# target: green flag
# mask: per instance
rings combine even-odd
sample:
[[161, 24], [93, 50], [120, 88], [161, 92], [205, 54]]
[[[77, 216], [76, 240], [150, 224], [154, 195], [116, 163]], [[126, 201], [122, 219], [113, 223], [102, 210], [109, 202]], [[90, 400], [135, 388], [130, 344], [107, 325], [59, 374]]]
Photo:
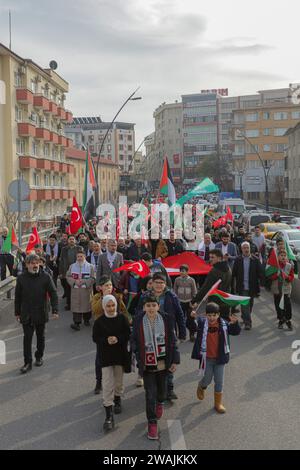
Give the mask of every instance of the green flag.
[[199, 183], [190, 191], [185, 195], [176, 201], [178, 205], [182, 206], [189, 200], [197, 196], [219, 192], [219, 187], [213, 183], [211, 179], [209, 178], [205, 178], [204, 180]]
[[288, 260], [292, 261], [296, 261], [296, 257], [293, 252], [288, 242], [285, 239], [285, 246], [287, 254]]
[[12, 230], [11, 228], [2, 246], [2, 253], [11, 253], [12, 247]]

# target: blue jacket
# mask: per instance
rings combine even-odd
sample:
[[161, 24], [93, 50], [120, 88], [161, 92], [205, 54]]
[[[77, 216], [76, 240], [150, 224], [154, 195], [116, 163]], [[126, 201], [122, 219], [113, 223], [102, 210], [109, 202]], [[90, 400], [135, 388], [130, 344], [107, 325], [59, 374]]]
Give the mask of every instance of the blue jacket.
[[[173, 322], [173, 327], [175, 330], [175, 325], [177, 324], [179, 332], [179, 339], [185, 340], [186, 336], [186, 332], [185, 317], [181, 306], [178, 298], [175, 293], [167, 289], [164, 294], [164, 299], [163, 306], [161, 306], [161, 310], [171, 317]], [[137, 306], [136, 315], [143, 313], [143, 301], [145, 297], [150, 294], [147, 292], [142, 295]]]
[[[136, 358], [139, 371], [139, 375], [142, 376], [145, 370], [145, 344], [143, 328], [143, 318], [145, 314], [144, 312], [134, 318], [133, 326], [132, 339], [131, 337], [132, 350]], [[169, 315], [163, 313], [159, 313], [163, 318], [165, 327], [166, 349], [166, 358], [165, 356], [166, 367], [167, 371], [171, 366], [173, 364], [180, 364], [180, 354], [177, 348], [176, 341], [172, 320]]]
[[[204, 327], [206, 319], [204, 318], [199, 318], [198, 323], [197, 336], [194, 345], [191, 358], [201, 361], [202, 356], [201, 351], [201, 347], [203, 335]], [[217, 364], [221, 365], [228, 364], [230, 357], [229, 353], [225, 353], [225, 340], [224, 331], [219, 318], [219, 350], [217, 360]], [[241, 328], [238, 322], [234, 324], [230, 324], [225, 321], [227, 326], [228, 342], [230, 345], [229, 335], [237, 336], [241, 333]]]

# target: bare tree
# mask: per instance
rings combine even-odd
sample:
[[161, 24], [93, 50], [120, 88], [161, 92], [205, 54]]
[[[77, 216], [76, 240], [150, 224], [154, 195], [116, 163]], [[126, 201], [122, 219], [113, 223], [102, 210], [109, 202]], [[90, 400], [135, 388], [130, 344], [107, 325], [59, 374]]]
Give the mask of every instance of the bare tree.
[[0, 204], [1, 220], [1, 225], [4, 226], [9, 226], [7, 227], [13, 226], [15, 227], [17, 223], [17, 217], [18, 219], [17, 213], [9, 211], [9, 197], [5, 197], [1, 200]]

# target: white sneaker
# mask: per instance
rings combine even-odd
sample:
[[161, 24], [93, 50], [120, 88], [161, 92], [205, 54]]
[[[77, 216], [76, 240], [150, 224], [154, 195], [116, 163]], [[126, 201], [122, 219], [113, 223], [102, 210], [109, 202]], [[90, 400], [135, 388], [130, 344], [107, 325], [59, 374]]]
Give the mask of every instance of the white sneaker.
[[136, 382], [136, 387], [143, 387], [144, 383], [143, 378], [139, 377]]

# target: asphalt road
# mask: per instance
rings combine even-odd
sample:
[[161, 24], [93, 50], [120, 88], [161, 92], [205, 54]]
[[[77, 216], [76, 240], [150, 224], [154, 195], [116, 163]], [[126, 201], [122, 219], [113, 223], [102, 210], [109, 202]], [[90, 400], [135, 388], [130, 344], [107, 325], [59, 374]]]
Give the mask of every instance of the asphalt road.
[[91, 339], [91, 328], [85, 327], [78, 333], [70, 329], [71, 313], [62, 311], [59, 321], [51, 320], [47, 327], [47, 341], [44, 367], [35, 368], [26, 376], [20, 376], [19, 369], [23, 364], [22, 353], [22, 329], [13, 321], [12, 304], [1, 300], [0, 315], [0, 340], [4, 340], [7, 348], [7, 365], [0, 365], [0, 449], [109, 449], [127, 450], [144, 449], [149, 450], [168, 449], [300, 449], [300, 365], [292, 365], [292, 342], [300, 339], [299, 319], [300, 307], [293, 305], [295, 330], [291, 332], [277, 330], [273, 304], [269, 293], [264, 292], [255, 305], [253, 330], [231, 340], [231, 362], [226, 368], [224, 403], [227, 409], [226, 415], [217, 415], [213, 408], [213, 386], [208, 390], [206, 400], [200, 403], [196, 398], [197, 376], [197, 362], [190, 359], [192, 345], [188, 342], [180, 345], [181, 363], [176, 374], [175, 389], [179, 399], [166, 407], [164, 416], [160, 422], [160, 441], [148, 441], [146, 435], [146, 423], [144, 405], [144, 390], [135, 388], [136, 372], [125, 376], [126, 391], [123, 403], [123, 414], [116, 416], [116, 429], [107, 435], [103, 434], [104, 411], [100, 396], [93, 395], [95, 347]]

